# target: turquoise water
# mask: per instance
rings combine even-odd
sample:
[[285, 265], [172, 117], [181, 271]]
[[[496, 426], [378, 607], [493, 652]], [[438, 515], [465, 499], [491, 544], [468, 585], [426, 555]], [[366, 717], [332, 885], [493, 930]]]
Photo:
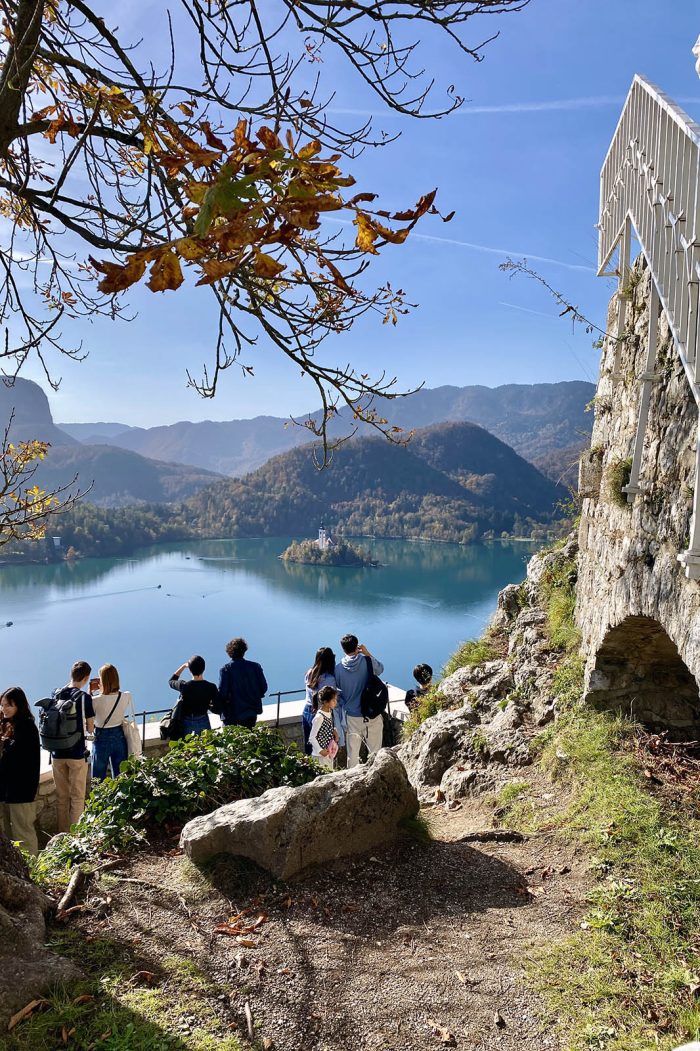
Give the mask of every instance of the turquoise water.
[[132, 690], [138, 711], [168, 707], [174, 696], [167, 686], [168, 675], [194, 652], [205, 656], [209, 676], [215, 679], [226, 658], [224, 645], [232, 636], [243, 635], [249, 643], [249, 656], [263, 664], [271, 691], [298, 689], [319, 645], [330, 645], [338, 652], [341, 635], [353, 631], [385, 665], [385, 679], [407, 689], [414, 664], [423, 660], [438, 670], [461, 641], [479, 636], [495, 608], [498, 591], [508, 583], [520, 581], [535, 545], [515, 542], [468, 546], [378, 540], [361, 542], [382, 565], [376, 569], [323, 568], [283, 563], [277, 557], [290, 540], [277, 538], [191, 542], [145, 549], [126, 559], [89, 559], [72, 564], [0, 566], [0, 688], [17, 683], [35, 701], [66, 681], [72, 661], [86, 658], [94, 669], [109, 661], [119, 668], [123, 688]]

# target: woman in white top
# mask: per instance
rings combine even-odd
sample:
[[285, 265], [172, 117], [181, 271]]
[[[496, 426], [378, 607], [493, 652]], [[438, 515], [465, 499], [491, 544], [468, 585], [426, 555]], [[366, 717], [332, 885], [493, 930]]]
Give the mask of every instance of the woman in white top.
[[93, 693], [92, 699], [95, 716], [95, 734], [92, 755], [92, 778], [97, 781], [103, 780], [109, 775], [110, 766], [112, 778], [118, 775], [121, 763], [128, 758], [128, 747], [123, 728], [123, 721], [128, 708], [132, 703], [131, 694], [127, 691], [121, 691], [118, 671], [112, 664], [104, 664], [99, 671], [99, 683], [95, 687], [99, 692]]

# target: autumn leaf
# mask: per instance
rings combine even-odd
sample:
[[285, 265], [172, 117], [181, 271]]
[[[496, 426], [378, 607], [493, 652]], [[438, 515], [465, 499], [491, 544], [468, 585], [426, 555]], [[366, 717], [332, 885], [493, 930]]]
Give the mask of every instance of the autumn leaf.
[[8, 1031], [10, 1031], [23, 1020], [31, 1015], [37, 1008], [48, 1004], [48, 1000], [39, 998], [33, 1000], [11, 1017], [8, 1023]]
[[184, 279], [182, 274], [179, 260], [177, 255], [169, 249], [158, 255], [151, 268], [150, 278], [146, 286], [153, 292], [169, 290], [175, 290], [180, 287]]
[[439, 1038], [441, 1042], [444, 1046], [452, 1047], [456, 1046], [456, 1039], [449, 1029], [433, 1019], [428, 1019], [428, 1023]]
[[197, 286], [210, 285], [233, 272], [240, 264], [239, 258], [229, 261], [214, 259], [204, 261], [200, 264], [204, 274], [196, 283]]
[[214, 134], [208, 121], [202, 121], [201, 126], [208, 144], [211, 147], [222, 152], [227, 150], [226, 144]]
[[128, 259], [127, 263], [123, 265], [107, 262], [100, 262], [90, 257], [90, 261], [97, 270], [105, 275], [99, 283], [98, 289], [107, 294], [114, 294], [126, 290], [141, 279], [145, 271], [146, 263], [146, 254], [134, 254]]
[[285, 269], [285, 265], [274, 259], [274, 258], [257, 250], [254, 255], [253, 268], [256, 276], [268, 279], [274, 279]]
[[175, 243], [175, 247], [179, 255], [184, 259], [188, 261], [198, 260], [207, 254], [207, 247], [200, 242], [192, 238], [184, 237], [179, 239]]
[[362, 212], [358, 212], [354, 221], [358, 228], [356, 240], [357, 247], [364, 252], [372, 254], [378, 254], [374, 244], [376, 237], [376, 233], [371, 223], [366, 215]]
[[321, 144], [317, 139], [313, 139], [298, 151], [298, 156], [300, 160], [308, 160], [319, 154], [322, 148]]
[[278, 150], [282, 148], [282, 143], [278, 137], [270, 128], [263, 126], [256, 133], [258, 138], [267, 149], [272, 150]]

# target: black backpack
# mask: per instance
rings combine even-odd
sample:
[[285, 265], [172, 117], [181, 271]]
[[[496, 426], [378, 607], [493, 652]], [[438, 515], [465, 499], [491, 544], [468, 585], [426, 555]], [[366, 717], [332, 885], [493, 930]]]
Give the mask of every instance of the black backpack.
[[371, 658], [365, 655], [368, 669], [368, 679], [361, 695], [360, 706], [363, 719], [373, 719], [385, 712], [389, 699], [388, 686], [375, 674]]
[[[69, 752], [85, 737], [84, 701], [83, 692], [76, 688], [67, 686], [55, 691], [51, 697], [42, 699], [35, 704], [39, 709], [39, 733], [42, 748], [53, 753]], [[79, 713], [82, 709], [82, 719]]]

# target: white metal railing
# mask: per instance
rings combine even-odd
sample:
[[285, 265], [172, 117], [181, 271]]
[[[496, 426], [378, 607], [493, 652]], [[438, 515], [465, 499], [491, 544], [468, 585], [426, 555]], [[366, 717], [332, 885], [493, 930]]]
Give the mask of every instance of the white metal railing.
[[650, 305], [650, 336], [645, 370], [642, 374], [639, 414], [630, 482], [626, 489], [629, 501], [638, 493], [641, 458], [652, 383], [660, 378], [654, 370], [656, 361], [656, 320], [660, 307], [666, 313], [674, 343], [699, 410], [699, 425], [696, 449], [695, 503], [688, 550], [678, 556], [690, 578], [700, 579], [700, 365], [698, 316], [700, 281], [700, 126], [659, 89], [640, 75], [635, 76], [601, 171], [599, 231], [599, 276], [610, 276], [610, 260], [619, 245], [619, 264], [613, 272], [619, 278], [617, 337], [623, 336], [628, 295], [631, 235], [633, 229], [649, 267], [652, 280], [652, 301]]

